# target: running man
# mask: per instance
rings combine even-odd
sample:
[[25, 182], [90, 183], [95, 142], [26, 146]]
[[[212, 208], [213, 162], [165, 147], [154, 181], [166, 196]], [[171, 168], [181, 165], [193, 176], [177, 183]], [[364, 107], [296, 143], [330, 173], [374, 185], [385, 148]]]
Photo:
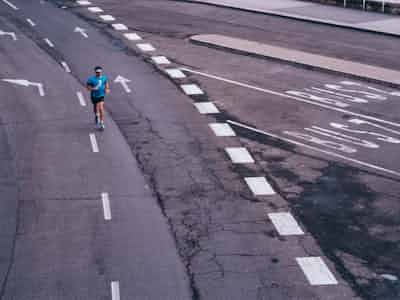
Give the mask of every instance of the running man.
[[110, 90], [109, 84], [107, 78], [103, 73], [102, 67], [96, 66], [94, 70], [96, 74], [88, 78], [86, 86], [89, 91], [91, 95], [91, 99], [95, 116], [95, 122], [100, 130], [104, 130], [105, 126], [104, 123], [104, 100], [105, 94], [109, 94]]

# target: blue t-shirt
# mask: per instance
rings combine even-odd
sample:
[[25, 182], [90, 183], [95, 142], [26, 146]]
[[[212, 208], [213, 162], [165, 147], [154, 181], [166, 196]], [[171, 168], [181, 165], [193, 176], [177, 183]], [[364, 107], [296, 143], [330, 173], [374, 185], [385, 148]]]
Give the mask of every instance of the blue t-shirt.
[[94, 90], [92, 90], [91, 93], [91, 97], [94, 98], [100, 98], [105, 96], [105, 90], [106, 86], [107, 78], [105, 75], [101, 75], [100, 77], [93, 75], [87, 81], [87, 85], [91, 86], [92, 87], [96, 89]]

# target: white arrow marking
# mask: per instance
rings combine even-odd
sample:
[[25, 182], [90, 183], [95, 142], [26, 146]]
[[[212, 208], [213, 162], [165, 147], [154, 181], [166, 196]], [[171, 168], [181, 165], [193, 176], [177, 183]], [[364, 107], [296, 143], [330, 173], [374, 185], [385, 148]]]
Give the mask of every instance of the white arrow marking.
[[0, 36], [2, 35], [6, 35], [11, 36], [11, 37], [14, 41], [17, 40], [16, 34], [13, 32], [5, 32], [0, 30]]
[[3, 0], [3, 2], [15, 10], [18, 10], [18, 7], [17, 7], [13, 4], [10, 2], [6, 0]]
[[115, 78], [114, 82], [119, 83], [121, 83], [122, 86], [127, 93], [131, 93], [131, 91], [128, 86], [127, 83], [131, 81], [130, 80], [121, 76], [122, 75], [118, 75], [116, 79]]
[[40, 96], [44, 96], [45, 95], [42, 83], [38, 83], [27, 81], [29, 80], [21, 79], [2, 79], [2, 81], [3, 81], [19, 85], [26, 86], [24, 87], [32, 86], [36, 86], [38, 89]]
[[82, 28], [78, 27], [76, 27], [74, 31], [75, 32], [79, 32], [83, 37], [88, 38], [88, 36], [86, 32], [85, 32], [86, 30]]

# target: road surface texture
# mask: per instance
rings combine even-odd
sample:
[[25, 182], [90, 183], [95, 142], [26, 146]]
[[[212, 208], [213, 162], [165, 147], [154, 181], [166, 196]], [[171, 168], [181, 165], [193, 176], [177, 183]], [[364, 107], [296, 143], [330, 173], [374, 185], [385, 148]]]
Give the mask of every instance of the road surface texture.
[[[397, 53], [400, 42], [397, 38], [182, 1], [155, 0], [37, 1], [0, 1], [0, 30], [1, 148], [2, 166], [1, 197], [7, 200], [2, 203], [1, 268], [1, 299], [308, 299], [398, 299], [400, 295], [399, 236], [399, 218], [400, 164], [396, 159], [400, 144], [399, 91], [391, 87], [269, 59], [192, 43], [188, 37], [201, 34], [218, 34], [394, 70], [400, 69]], [[102, 65], [110, 80], [112, 92], [106, 97], [107, 115], [105, 132], [96, 131], [84, 83], [95, 65]]]

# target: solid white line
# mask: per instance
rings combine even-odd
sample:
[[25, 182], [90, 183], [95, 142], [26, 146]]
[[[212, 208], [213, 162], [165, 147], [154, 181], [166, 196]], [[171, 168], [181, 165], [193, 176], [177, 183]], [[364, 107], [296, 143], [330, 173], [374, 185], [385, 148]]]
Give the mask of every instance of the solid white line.
[[370, 120], [387, 124], [398, 127], [400, 127], [400, 123], [389, 121], [383, 119], [377, 118], [371, 116], [358, 113], [343, 109], [334, 107], [327, 105], [308, 100], [287, 94], [270, 90], [247, 84], [228, 79], [213, 75], [201, 72], [186, 68], [180, 68], [181, 70], [200, 75], [206, 77], [211, 78], [236, 85], [243, 87], [278, 96], [283, 97], [305, 103], [321, 107], [326, 109], [331, 110], [364, 118]]
[[3, 0], [3, 2], [15, 10], [18, 10], [19, 8], [15, 6], [15, 5], [10, 2], [6, 0]]
[[120, 300], [120, 292], [119, 281], [112, 281], [111, 284], [111, 288], [112, 300]]
[[289, 139], [270, 133], [239, 123], [235, 121], [228, 120], [227, 122], [234, 125], [251, 130], [258, 133], [277, 139], [290, 143], [322, 153], [345, 160], [349, 161], [356, 164], [386, 173], [398, 176], [400, 177], [400, 172], [399, 172], [381, 167], [368, 163], [358, 160], [347, 157], [336, 153], [324, 150], [305, 144]]
[[257, 196], [266, 195], [273, 195], [276, 193], [267, 181], [265, 177], [246, 177], [245, 180], [250, 189], [253, 193], [253, 194]]
[[79, 100], [81, 106], [86, 106], [86, 102], [84, 98], [84, 96], [82, 92], [79, 91], [76, 93]]
[[287, 212], [282, 212], [280, 213], [269, 213], [268, 216], [273, 224], [280, 235], [304, 235], [303, 231], [300, 227], [297, 222], [291, 214]]
[[252, 163], [256, 162], [254, 160], [246, 148], [242, 147], [228, 147], [224, 149], [228, 155], [233, 163], [238, 164]]
[[54, 48], [54, 44], [47, 38], [44, 39], [45, 41], [48, 45], [49, 46], [53, 48]]
[[29, 24], [33, 27], [37, 25], [29, 18], [28, 18], [26, 19]]
[[109, 198], [109, 194], [107, 193], [103, 193], [101, 194], [103, 207], [104, 219], [106, 220], [110, 220], [112, 219], [111, 214], [110, 203]]
[[324, 262], [320, 257], [301, 257], [296, 259], [297, 263], [298, 263], [308, 280], [311, 285], [334, 285], [338, 284], [338, 283], [334, 276], [330, 271]]
[[71, 71], [68, 65], [65, 61], [62, 61], [61, 64], [64, 68], [67, 73], [70, 73]]
[[99, 150], [95, 134], [94, 133], [90, 133], [89, 135], [91, 144], [92, 146], [92, 150], [94, 153], [98, 153], [99, 151]]

